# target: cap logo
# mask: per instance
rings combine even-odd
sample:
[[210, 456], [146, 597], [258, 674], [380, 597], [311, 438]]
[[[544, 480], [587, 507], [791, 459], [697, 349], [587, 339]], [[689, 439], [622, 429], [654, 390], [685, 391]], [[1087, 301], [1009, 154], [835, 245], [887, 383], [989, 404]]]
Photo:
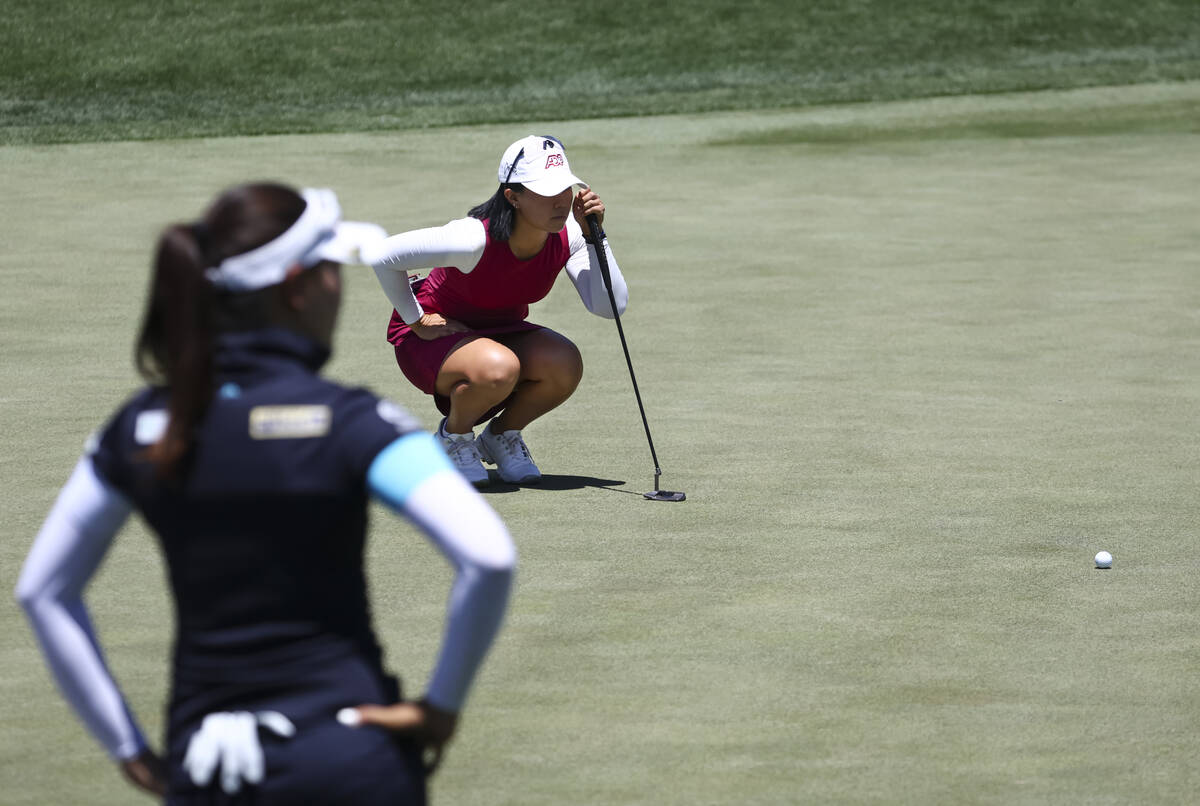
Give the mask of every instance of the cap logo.
[[564, 164], [564, 160], [562, 154], [552, 154], [548, 156], [546, 163], [545, 168], [546, 169], [553, 167], [562, 167]]

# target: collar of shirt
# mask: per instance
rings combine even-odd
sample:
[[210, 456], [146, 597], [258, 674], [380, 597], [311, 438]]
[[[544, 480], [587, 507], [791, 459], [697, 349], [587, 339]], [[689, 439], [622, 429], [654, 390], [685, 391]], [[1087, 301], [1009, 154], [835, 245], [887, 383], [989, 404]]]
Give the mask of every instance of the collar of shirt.
[[237, 373], [241, 371], [262, 369], [266, 365], [286, 365], [298, 363], [315, 374], [331, 357], [330, 348], [294, 331], [283, 328], [265, 328], [257, 330], [221, 333], [217, 336], [215, 361], [218, 373]]

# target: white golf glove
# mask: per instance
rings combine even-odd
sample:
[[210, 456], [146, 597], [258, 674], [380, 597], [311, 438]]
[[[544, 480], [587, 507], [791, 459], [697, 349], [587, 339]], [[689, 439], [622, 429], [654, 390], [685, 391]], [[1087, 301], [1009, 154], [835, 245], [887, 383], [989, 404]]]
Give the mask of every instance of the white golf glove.
[[264, 758], [257, 732], [260, 726], [283, 738], [290, 738], [295, 732], [295, 726], [279, 712], [260, 712], [256, 714], [243, 711], [214, 713], [206, 716], [199, 730], [194, 734], [189, 742], [183, 765], [195, 786], [204, 787], [209, 784], [217, 767], [221, 767], [221, 788], [229, 795], [240, 791], [243, 780], [252, 785], [260, 784], [264, 776]]

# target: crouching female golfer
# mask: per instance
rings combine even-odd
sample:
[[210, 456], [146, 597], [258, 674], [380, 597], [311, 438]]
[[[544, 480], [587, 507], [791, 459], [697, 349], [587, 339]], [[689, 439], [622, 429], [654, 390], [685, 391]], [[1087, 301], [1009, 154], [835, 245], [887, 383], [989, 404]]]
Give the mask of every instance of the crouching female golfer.
[[[444, 416], [437, 433], [456, 467], [472, 483], [483, 486], [490, 479], [480, 460], [496, 464], [500, 478], [511, 483], [534, 483], [542, 478], [520, 433], [528, 424], [568, 399], [582, 377], [582, 360], [575, 344], [556, 332], [526, 321], [530, 304], [545, 297], [564, 267], [588, 311], [609, 319], [613, 314], [595, 251], [609, 245], [593, 243], [584, 218], [594, 213], [602, 222], [605, 209], [599, 197], [571, 172], [561, 142], [552, 137], [529, 136], [510, 145], [500, 161], [498, 191], [487, 201], [469, 211], [468, 216], [442, 226], [399, 234], [364, 251], [364, 261], [371, 263], [394, 308], [388, 334], [401, 370], [416, 387], [431, 395]], [[628, 290], [610, 250], [606, 252], [619, 315], [624, 311]], [[428, 276], [410, 285], [406, 272], [433, 267]], [[473, 426], [487, 422], [476, 441]]]
[[[61, 690], [132, 783], [175, 804], [245, 802], [260, 804], [423, 804], [426, 776], [453, 732], [459, 710], [505, 611], [514, 560], [513, 543], [495, 514], [453, 469], [436, 441], [399, 408], [368, 393], [323, 380], [316, 373], [328, 357], [340, 299], [340, 268], [365, 242], [385, 236], [375, 225], [342, 222], [333, 192], [259, 184], [229, 189], [194, 224], [169, 227], [161, 237], [137, 353], [139, 368], [152, 384], [120, 409], [91, 442], [50, 512], [25, 563], [17, 590]], [[147, 745], [104, 661], [80, 595], [124, 521], [137, 509], [159, 538], [167, 563], [177, 622], [164, 763]], [[431, 681], [421, 699], [404, 699], [397, 680], [386, 673], [371, 623], [363, 565], [368, 498], [373, 496], [415, 521], [456, 568], [446, 630]]]

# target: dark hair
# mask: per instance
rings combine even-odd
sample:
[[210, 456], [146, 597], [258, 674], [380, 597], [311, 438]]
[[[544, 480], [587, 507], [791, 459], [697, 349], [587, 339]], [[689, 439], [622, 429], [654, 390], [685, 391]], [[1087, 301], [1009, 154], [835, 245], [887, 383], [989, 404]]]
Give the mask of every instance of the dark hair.
[[160, 440], [149, 448], [146, 455], [164, 478], [177, 475], [181, 462], [190, 451], [196, 426], [205, 414], [213, 392], [213, 346], [220, 313], [226, 308], [238, 306], [237, 295], [220, 291], [208, 281], [203, 272], [229, 257], [260, 247], [282, 234], [300, 217], [306, 203], [295, 190], [281, 185], [264, 183], [237, 186], [222, 193], [198, 222], [168, 226], [159, 238], [141, 329], [135, 345], [135, 363], [140, 374], [151, 383], [168, 389], [168, 427]]
[[502, 183], [492, 197], [468, 211], [468, 216], [487, 221], [488, 236], [494, 241], [507, 241], [511, 237], [515, 224], [515, 209], [505, 196], [505, 190], [510, 189], [519, 194], [525, 191], [524, 185], [520, 183]]

